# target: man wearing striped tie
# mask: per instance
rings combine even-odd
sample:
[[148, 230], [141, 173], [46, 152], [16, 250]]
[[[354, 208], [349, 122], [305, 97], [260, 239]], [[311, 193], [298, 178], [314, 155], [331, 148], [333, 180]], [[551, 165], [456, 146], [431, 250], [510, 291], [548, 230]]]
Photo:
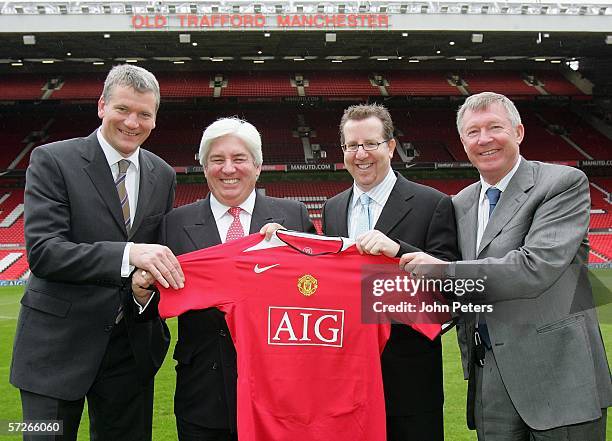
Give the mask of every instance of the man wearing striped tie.
[[91, 440], [151, 440], [153, 377], [164, 358], [169, 343], [166, 325], [152, 312], [157, 308], [143, 308], [136, 300], [146, 305], [150, 298], [133, 298], [129, 277], [135, 266], [147, 269], [162, 285], [177, 288], [183, 286], [183, 275], [177, 260], [168, 248], [150, 243], [157, 241], [160, 222], [173, 205], [176, 181], [173, 169], [157, 156], [141, 148], [154, 127], [160, 98], [158, 82], [151, 73], [139, 67], [124, 65], [114, 67], [107, 76], [98, 105], [101, 127], [89, 136], [52, 143], [33, 149], [26, 177], [25, 208], [25, 237], [31, 275], [22, 300], [14, 346], [10, 380], [21, 391], [23, 420], [62, 420], [64, 437], [36, 436], [36, 440], [76, 440], [85, 398], [88, 403]]
[[[385, 106], [371, 104], [352, 106], [346, 109], [340, 123], [341, 147], [344, 153], [344, 164], [355, 181], [351, 188], [328, 200], [323, 209], [323, 230], [326, 235], [353, 237], [360, 251], [371, 254], [383, 254], [392, 257], [411, 251], [424, 251], [445, 260], [455, 260], [457, 253], [455, 223], [450, 197], [432, 188], [409, 181], [390, 167], [396, 145], [393, 123]], [[387, 440], [392, 441], [440, 441], [444, 438], [442, 409], [443, 398], [441, 338], [431, 341], [408, 326], [397, 324], [392, 326], [392, 332], [381, 358], [387, 417]]]

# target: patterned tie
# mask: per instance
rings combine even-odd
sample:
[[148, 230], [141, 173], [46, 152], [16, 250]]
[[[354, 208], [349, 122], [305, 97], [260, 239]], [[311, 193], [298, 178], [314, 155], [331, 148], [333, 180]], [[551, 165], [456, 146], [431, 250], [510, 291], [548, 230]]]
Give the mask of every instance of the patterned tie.
[[[486, 322], [486, 317], [483, 313], [479, 314], [478, 329], [481, 336], [482, 341], [487, 348], [487, 349], [491, 349], [491, 343], [490, 336], [488, 332], [488, 326]], [[485, 193], [486, 196], [489, 201], [489, 220], [499, 200], [502, 191], [494, 187], [490, 187]]]
[[243, 227], [240, 221], [240, 217], [241, 207], [231, 207], [228, 211], [233, 218], [233, 220], [228, 230], [226, 238], [226, 242], [227, 242], [244, 237], [244, 232]]
[[354, 239], [370, 230], [371, 228], [371, 221], [370, 204], [372, 199], [364, 192], [360, 197], [359, 201], [360, 207], [357, 217], [355, 220], [356, 224], [355, 235]]
[[491, 215], [497, 204], [501, 194], [501, 190], [498, 189], [494, 187], [490, 187], [485, 193], [489, 201], [489, 217], [490, 219]]
[[[119, 173], [115, 182], [121, 205], [125, 227], [128, 234], [130, 233], [131, 223], [129, 201], [125, 184], [126, 174], [130, 164], [130, 160], [123, 159], [118, 162]], [[114, 323], [117, 324], [122, 320], [124, 313], [123, 308], [123, 304], [120, 304], [117, 315]]]
[[115, 182], [121, 205], [125, 227], [129, 234], [131, 226], [130, 211], [129, 200], [125, 183], [126, 178], [126, 174], [130, 164], [130, 160], [123, 159], [118, 161], [119, 173]]

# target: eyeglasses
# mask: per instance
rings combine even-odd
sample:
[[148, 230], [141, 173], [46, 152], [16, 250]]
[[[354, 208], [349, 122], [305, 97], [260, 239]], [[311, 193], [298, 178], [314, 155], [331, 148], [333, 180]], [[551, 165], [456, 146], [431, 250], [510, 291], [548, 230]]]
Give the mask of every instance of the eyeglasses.
[[345, 144], [340, 146], [344, 152], [357, 152], [360, 146], [366, 151], [370, 151], [377, 150], [380, 145], [385, 143], [391, 140], [392, 138], [378, 142], [368, 142], [360, 144]]

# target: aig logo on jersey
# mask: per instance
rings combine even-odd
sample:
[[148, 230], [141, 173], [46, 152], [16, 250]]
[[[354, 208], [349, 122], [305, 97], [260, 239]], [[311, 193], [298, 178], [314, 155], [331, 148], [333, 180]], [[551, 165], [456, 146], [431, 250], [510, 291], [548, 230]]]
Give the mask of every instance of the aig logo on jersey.
[[344, 310], [289, 307], [278, 307], [270, 306], [268, 310], [268, 344], [272, 345], [313, 346], [321, 346], [342, 347], [344, 323]]

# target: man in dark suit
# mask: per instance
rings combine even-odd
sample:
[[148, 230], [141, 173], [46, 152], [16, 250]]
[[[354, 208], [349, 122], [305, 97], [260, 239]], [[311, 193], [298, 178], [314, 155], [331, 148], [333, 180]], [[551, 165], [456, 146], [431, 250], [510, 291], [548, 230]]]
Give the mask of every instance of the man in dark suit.
[[[422, 250], [446, 260], [455, 259], [457, 254], [455, 223], [450, 197], [432, 188], [411, 182], [392, 170], [391, 161], [396, 144], [392, 120], [387, 109], [379, 105], [358, 105], [347, 108], [339, 125], [345, 166], [354, 179], [353, 187], [328, 200], [323, 209], [323, 230], [326, 235], [347, 236], [355, 239], [357, 246], [361, 251], [372, 254], [384, 254], [391, 257], [400, 256], [403, 252]], [[391, 336], [382, 355], [382, 369], [386, 404], [388, 441], [437, 441], [443, 439], [443, 393], [441, 339], [429, 340], [406, 325], [392, 325]]]
[[125, 65], [114, 67], [108, 75], [97, 107], [102, 126], [88, 137], [66, 140], [38, 147], [32, 153], [26, 177], [25, 204], [25, 237], [31, 275], [22, 300], [14, 344], [10, 380], [21, 392], [24, 420], [63, 420], [63, 437], [35, 436], [36, 440], [54, 439], [75, 440], [86, 396], [88, 401], [91, 440], [150, 440], [153, 397], [153, 376], [161, 364], [168, 347], [168, 330], [158, 317], [142, 314], [131, 293], [129, 276], [134, 266], [146, 268], [165, 286], [182, 287], [183, 275], [177, 260], [167, 247], [145, 243], [157, 241], [162, 216], [173, 207], [175, 175], [171, 167], [158, 157], [140, 147], [154, 127], [159, 101], [159, 87], [154, 76], [142, 68]]
[[[175, 209], [164, 218], [161, 235], [161, 243], [166, 244], [176, 255], [217, 245], [250, 233], [260, 232], [269, 236], [278, 227], [299, 231], [316, 233], [303, 203], [268, 197], [256, 191], [255, 186], [261, 170], [262, 158], [261, 138], [256, 128], [248, 122], [235, 118], [222, 118], [207, 127], [202, 138], [199, 154], [210, 191], [205, 199]], [[174, 353], [177, 363], [177, 381], [175, 397], [175, 409], [179, 441], [225, 441], [236, 439], [236, 352], [223, 315], [217, 308], [190, 311], [178, 317], [178, 340]], [[137, 271], [133, 279], [133, 290], [138, 292], [152, 281], [148, 274]]]
[[546, 440], [601, 441], [606, 440], [606, 412], [612, 401], [612, 382], [586, 269], [588, 258], [588, 233], [590, 202], [588, 179], [581, 171], [570, 167], [525, 160], [519, 155], [519, 146], [525, 134], [518, 110], [506, 96], [484, 91], [468, 98], [457, 114], [457, 127], [468, 158], [479, 171], [481, 179], [460, 192], [453, 200], [458, 226], [459, 244], [463, 261], [447, 263], [421, 252], [405, 254], [400, 261], [407, 271], [423, 273], [435, 266], [454, 279], [485, 280], [484, 296], [464, 295], [456, 300], [490, 306], [484, 313], [464, 313], [457, 325], [457, 332], [468, 389], [467, 416], [469, 428], [476, 429], [479, 441], [542, 441]]

